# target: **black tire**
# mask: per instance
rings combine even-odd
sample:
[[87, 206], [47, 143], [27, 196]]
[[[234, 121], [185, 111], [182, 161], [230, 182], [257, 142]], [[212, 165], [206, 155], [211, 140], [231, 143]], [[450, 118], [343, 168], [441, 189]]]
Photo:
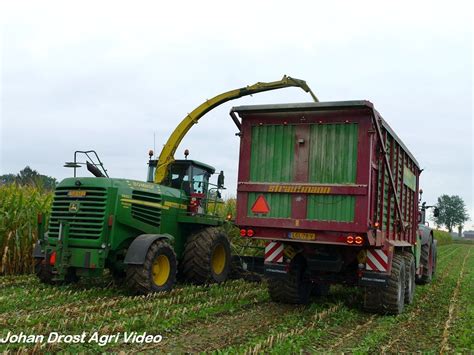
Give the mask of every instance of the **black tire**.
[[118, 269], [110, 268], [109, 271], [116, 285], [121, 285], [125, 282], [126, 278], [126, 271]]
[[416, 284], [415, 285], [416, 271], [415, 260], [414, 255], [410, 252], [404, 252], [403, 254], [405, 261], [405, 303], [410, 305], [413, 301], [415, 292]]
[[405, 277], [406, 273], [405, 266], [405, 260], [403, 256], [399, 254], [394, 254], [392, 261], [392, 269], [389, 277], [387, 287], [383, 289], [382, 302], [382, 311], [388, 314], [397, 315], [402, 313], [404, 309], [405, 289]]
[[35, 269], [35, 273], [41, 283], [49, 284], [51, 285], [55, 284], [55, 281], [53, 281], [54, 274], [53, 273], [53, 269], [51, 265], [48, 264], [44, 258], [35, 258], [34, 263]]
[[305, 266], [304, 259], [301, 257], [296, 256], [292, 261], [290, 265], [290, 269], [288, 273], [285, 277], [271, 278], [268, 281], [268, 289], [270, 297], [274, 302], [277, 302], [293, 304], [309, 304], [312, 287], [311, 282], [304, 277]]
[[422, 266], [422, 275], [418, 278], [417, 283], [422, 284], [429, 284], [432, 280], [433, 273], [432, 262], [433, 255], [432, 254], [433, 250], [432, 241], [430, 238], [430, 241], [421, 247], [420, 263]]
[[80, 281], [80, 277], [78, 275], [77, 277], [76, 270], [73, 268], [69, 268], [67, 271], [64, 281], [61, 283], [65, 284], [69, 284], [76, 283]]
[[433, 245], [433, 261], [432, 274], [432, 278], [434, 278], [436, 274], [437, 266], [437, 240], [434, 240]]
[[159, 292], [168, 291], [172, 289], [176, 281], [177, 264], [176, 255], [172, 247], [165, 240], [158, 240], [153, 243], [148, 250], [146, 256], [145, 261], [143, 265], [132, 265], [130, 264], [126, 266], [126, 276], [125, 283], [132, 293], [137, 294], [147, 294], [155, 292]]
[[374, 313], [378, 313], [381, 312], [382, 308], [382, 299], [381, 301], [382, 288], [378, 287], [364, 287], [364, 299], [363, 308], [368, 312]]
[[72, 268], [68, 268], [67, 272], [63, 281], [55, 281], [54, 279], [55, 273], [53, 272], [53, 268], [45, 259], [41, 258], [35, 258], [34, 263], [35, 261], [35, 273], [39, 280], [43, 283], [53, 285], [62, 285], [76, 283], [81, 279], [76, 275], [76, 271]]
[[185, 280], [195, 284], [218, 283], [224, 282], [229, 278], [232, 260], [230, 245], [227, 236], [224, 231], [218, 228], [210, 227], [202, 230], [189, 237], [186, 243], [184, 253], [182, 264], [182, 272]]
[[324, 297], [328, 295], [330, 288], [330, 284], [324, 283], [313, 283], [311, 289], [311, 296], [318, 297]]

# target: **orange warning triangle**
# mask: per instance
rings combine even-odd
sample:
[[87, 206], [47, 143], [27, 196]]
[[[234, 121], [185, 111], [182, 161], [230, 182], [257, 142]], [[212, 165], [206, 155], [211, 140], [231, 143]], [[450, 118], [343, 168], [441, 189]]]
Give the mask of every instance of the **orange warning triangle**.
[[254, 214], [267, 214], [270, 210], [269, 206], [266, 200], [263, 195], [259, 195], [252, 207], [251, 210]]

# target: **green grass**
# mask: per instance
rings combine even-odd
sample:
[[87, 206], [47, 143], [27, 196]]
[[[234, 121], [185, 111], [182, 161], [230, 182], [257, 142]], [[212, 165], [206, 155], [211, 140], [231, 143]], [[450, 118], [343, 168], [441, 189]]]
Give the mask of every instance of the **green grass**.
[[[96, 344], [46, 344], [35, 350], [41, 352], [66, 351], [156, 351], [163, 352], [220, 351], [226, 353], [267, 352], [283, 354], [299, 352], [346, 352], [363, 353], [409, 351], [439, 351], [446, 323], [450, 317], [447, 344], [449, 351], [474, 351], [471, 333], [474, 323], [474, 314], [472, 305], [473, 289], [474, 247], [451, 244], [439, 248], [438, 273], [432, 285], [417, 286], [415, 303], [407, 307], [406, 312], [398, 317], [374, 315], [361, 311], [362, 293], [356, 288], [334, 286], [329, 295], [306, 306], [283, 305], [270, 302], [265, 283], [251, 283], [241, 280], [233, 280], [222, 285], [198, 286], [179, 284], [171, 292], [146, 296], [130, 296], [122, 288], [115, 286], [108, 277], [68, 286], [51, 286], [40, 284], [34, 276], [26, 275], [0, 277], [0, 338], [9, 331], [43, 334], [55, 331], [65, 334], [97, 331], [101, 334], [136, 331], [163, 335], [164, 341], [159, 344], [109, 344], [103, 348]], [[34, 350], [30, 346], [15, 344], [0, 344], [0, 351]], [[459, 283], [458, 294], [454, 291]]]

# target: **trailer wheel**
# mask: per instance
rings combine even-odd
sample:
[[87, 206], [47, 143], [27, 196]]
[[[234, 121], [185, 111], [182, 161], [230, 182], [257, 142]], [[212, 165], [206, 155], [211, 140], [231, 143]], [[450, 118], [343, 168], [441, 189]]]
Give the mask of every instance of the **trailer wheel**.
[[316, 283], [312, 285], [311, 290], [311, 296], [319, 297], [323, 297], [328, 295], [330, 288], [330, 284]]
[[396, 315], [402, 313], [404, 308], [405, 290], [405, 284], [406, 286], [405, 278], [406, 272], [405, 265], [405, 261], [403, 256], [399, 254], [394, 254], [392, 261], [392, 267], [391, 274], [389, 278], [387, 287], [383, 290], [382, 303], [382, 310], [386, 313]]
[[415, 284], [416, 271], [415, 260], [414, 255], [410, 252], [406, 252], [403, 254], [405, 261], [405, 303], [410, 305], [413, 301], [415, 290], [416, 285]]
[[434, 258], [433, 251], [433, 243], [432, 239], [426, 244], [422, 245], [421, 250], [420, 263], [422, 266], [422, 272], [421, 276], [417, 278], [417, 283], [422, 284], [427, 284], [432, 281], [433, 273]]
[[290, 269], [286, 277], [282, 277], [270, 278], [268, 281], [268, 289], [270, 297], [274, 302], [288, 303], [293, 304], [306, 304], [309, 302], [312, 288], [310, 281], [304, 278], [304, 258], [296, 256], [292, 261], [290, 265]]
[[194, 234], [188, 238], [185, 247], [182, 265], [182, 271], [185, 279], [193, 283], [199, 284], [212, 283], [220, 283], [226, 281], [230, 273], [231, 265], [231, 255], [230, 244], [224, 231], [218, 228], [206, 228]]
[[177, 264], [176, 255], [172, 247], [165, 240], [157, 240], [149, 248], [143, 265], [128, 264], [126, 267], [126, 277], [125, 281], [128, 287], [133, 293], [140, 294], [146, 294], [156, 292], [168, 291], [172, 289], [176, 281]]
[[374, 313], [377, 313], [381, 311], [381, 292], [382, 292], [380, 287], [364, 287], [364, 300], [363, 307], [366, 311]]

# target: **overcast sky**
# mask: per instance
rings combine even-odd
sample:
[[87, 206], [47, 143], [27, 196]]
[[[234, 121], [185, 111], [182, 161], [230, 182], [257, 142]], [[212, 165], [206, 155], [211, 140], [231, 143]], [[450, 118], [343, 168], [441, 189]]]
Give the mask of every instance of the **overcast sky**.
[[[74, 150], [93, 149], [98, 151], [111, 176], [145, 180], [148, 149], [152, 148], [155, 133], [157, 152], [183, 117], [206, 99], [225, 91], [262, 81], [278, 80], [285, 74], [306, 80], [321, 101], [365, 99], [371, 101], [409, 148], [424, 169], [421, 180], [425, 200], [431, 205], [440, 194], [456, 194], [463, 197], [473, 217], [473, 106], [472, 7], [469, 1], [307, 1], [231, 1], [158, 2], [82, 1], [1, 2], [0, 73], [0, 174], [17, 172], [28, 165], [42, 173], [61, 179], [71, 175], [72, 171], [62, 167], [64, 162], [72, 159]], [[295, 88], [256, 95], [225, 104], [208, 114], [191, 130], [178, 149], [176, 157], [181, 159], [185, 148], [190, 149], [190, 157], [208, 163], [225, 172], [229, 195], [235, 195], [239, 143], [234, 126], [228, 114], [231, 107], [236, 105], [299, 102], [310, 101], [309, 95]], [[472, 220], [466, 224], [466, 229], [474, 229]]]

